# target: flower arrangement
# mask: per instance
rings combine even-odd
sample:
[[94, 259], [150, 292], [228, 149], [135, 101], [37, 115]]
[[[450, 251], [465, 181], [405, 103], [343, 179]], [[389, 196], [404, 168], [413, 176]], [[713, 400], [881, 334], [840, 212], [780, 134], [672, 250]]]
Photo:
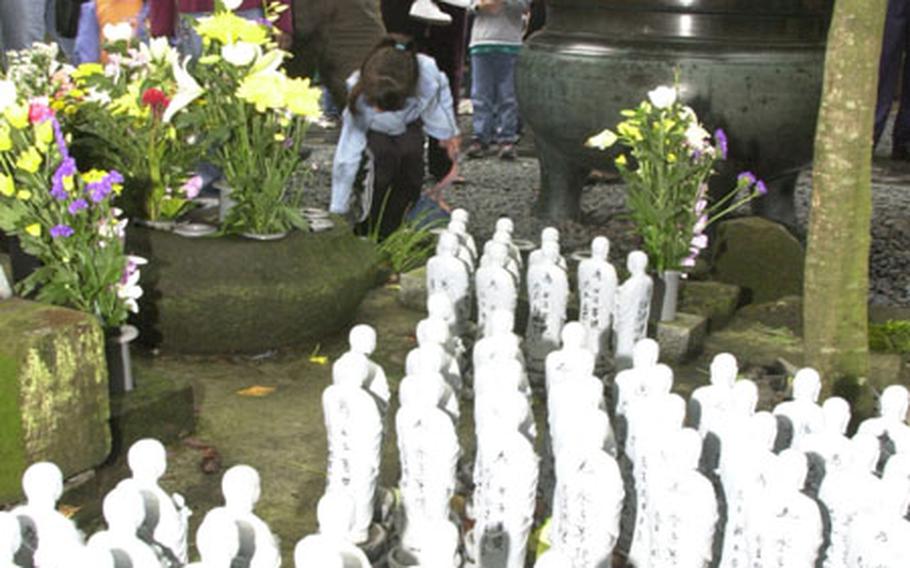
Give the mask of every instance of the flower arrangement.
[[221, 168], [235, 204], [228, 214], [224, 228], [230, 232], [270, 233], [305, 227], [305, 222], [287, 190], [287, 181], [300, 162], [299, 150], [309, 122], [320, 117], [320, 90], [310, 86], [309, 79], [290, 79], [280, 67], [288, 53], [278, 49], [273, 40], [274, 30], [268, 21], [251, 21], [236, 15], [229, 8], [219, 7], [213, 15], [198, 19], [195, 29], [202, 39], [203, 53], [190, 72], [186, 61], [174, 66], [178, 87], [165, 114], [165, 121], [198, 98], [201, 102], [191, 108], [202, 117], [206, 146], [212, 149], [211, 159]]
[[128, 189], [124, 202], [131, 213], [152, 221], [176, 219], [189, 209], [201, 186], [201, 180], [192, 172], [205, 156], [206, 148], [196, 143], [199, 126], [188, 112], [178, 118], [166, 113], [178, 85], [175, 75], [179, 55], [164, 38], [157, 38], [148, 43], [136, 43], [130, 35], [132, 28], [127, 26], [125, 35], [117, 26], [105, 26], [105, 49], [108, 54], [107, 64], [83, 64], [74, 73], [77, 89], [70, 91], [69, 106], [77, 110], [78, 118], [73, 121], [73, 127], [93, 148], [97, 161], [124, 174]]
[[44, 43], [36, 42], [29, 48], [18, 50], [11, 50], [6, 53], [7, 61], [6, 78], [17, 86], [20, 95], [26, 97], [46, 97], [53, 98], [62, 93], [69, 90], [72, 86], [71, 78], [72, 66], [59, 61], [59, 48], [56, 43]]
[[[106, 326], [118, 326], [125, 322], [128, 312], [139, 310], [135, 300], [141, 296], [138, 267], [145, 260], [124, 255], [122, 239], [126, 221], [119, 218], [120, 211], [112, 206], [111, 199], [121, 191], [123, 178], [118, 172], [95, 170], [79, 173], [54, 112], [43, 98], [29, 100], [15, 96], [0, 101], [0, 229], [19, 238], [23, 249], [39, 259], [43, 265], [17, 286], [24, 295], [35, 291], [38, 300], [73, 308], [93, 314]], [[0, 91], [16, 93], [15, 84], [0, 80]]]
[[712, 204], [708, 202], [708, 180], [713, 173], [716, 161], [728, 158], [728, 139], [720, 128], [712, 136], [699, 121], [695, 112], [680, 101], [676, 87], [660, 86], [648, 93], [648, 98], [636, 108], [622, 111], [623, 121], [617, 125], [615, 132], [608, 129], [588, 139], [587, 146], [605, 150], [619, 142], [627, 148], [631, 159], [624, 153], [615, 158], [615, 165], [628, 186], [627, 201], [631, 216], [643, 241], [643, 246], [658, 274], [693, 266], [698, 255], [709, 243], [704, 231], [712, 223], [754, 198], [767, 193], [765, 183], [749, 172], [740, 173], [734, 189]]

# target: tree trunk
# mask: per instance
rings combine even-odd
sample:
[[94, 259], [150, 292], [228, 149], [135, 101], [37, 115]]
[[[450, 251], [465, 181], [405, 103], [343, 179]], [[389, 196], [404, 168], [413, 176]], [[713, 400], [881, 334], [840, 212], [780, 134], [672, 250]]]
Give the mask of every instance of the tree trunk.
[[812, 194], [804, 286], [804, 333], [807, 364], [816, 368], [825, 379], [824, 393], [845, 395], [855, 403], [855, 411], [869, 412], [870, 390], [864, 387], [869, 371], [868, 328], [868, 276], [871, 212], [871, 161], [873, 126], [884, 18], [887, 0], [836, 0], [828, 41], [823, 92], [816, 136]]

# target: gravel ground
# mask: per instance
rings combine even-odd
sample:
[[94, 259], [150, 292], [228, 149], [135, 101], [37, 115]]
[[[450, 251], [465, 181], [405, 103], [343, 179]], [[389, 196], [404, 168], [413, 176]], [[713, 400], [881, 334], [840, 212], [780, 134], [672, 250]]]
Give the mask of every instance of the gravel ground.
[[[910, 303], [910, 173], [910, 163], [890, 161], [890, 140], [884, 139], [877, 150], [873, 166], [873, 211], [870, 300], [873, 304], [908, 307]], [[538, 161], [532, 157], [522, 156], [512, 162], [501, 161], [495, 157], [463, 161], [462, 173], [467, 183], [451, 187], [444, 196], [454, 206], [463, 207], [472, 213], [470, 229], [481, 242], [490, 237], [496, 220], [500, 215], [507, 215], [515, 221], [516, 237], [537, 241], [541, 230], [548, 224], [533, 216], [532, 209], [540, 184]], [[604, 234], [611, 240], [611, 259], [621, 259], [639, 243], [631, 222], [624, 218], [626, 212], [623, 184], [598, 182], [586, 187], [582, 200], [583, 218], [581, 222], [558, 222], [564, 252], [585, 248], [594, 236]], [[313, 132], [314, 153], [307, 163], [312, 174], [306, 184], [310, 189], [305, 200], [307, 205], [327, 207], [329, 199], [334, 132]], [[811, 190], [811, 174], [807, 170], [799, 177], [797, 199], [797, 215], [805, 232]]]

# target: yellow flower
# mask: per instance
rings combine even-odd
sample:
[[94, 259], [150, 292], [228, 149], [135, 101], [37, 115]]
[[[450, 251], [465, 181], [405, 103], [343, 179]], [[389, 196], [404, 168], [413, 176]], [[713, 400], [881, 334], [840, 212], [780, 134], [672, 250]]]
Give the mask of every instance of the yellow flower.
[[105, 178], [107, 174], [105, 171], [97, 169], [92, 169], [82, 175], [82, 178], [85, 183], [93, 183], [98, 182]]
[[79, 89], [73, 89], [69, 91], [68, 95], [71, 97], [77, 98], [81, 99], [81, 98], [85, 97], [85, 93], [83, 90]]
[[617, 126], [617, 130], [620, 136], [624, 137], [633, 141], [639, 141], [643, 140], [643, 136], [639, 127], [627, 121], [621, 123]]
[[7, 197], [11, 197], [15, 190], [14, 183], [12, 177], [4, 174], [0, 174], [0, 195]]
[[221, 12], [212, 16], [200, 18], [195, 27], [197, 33], [204, 39], [214, 40], [224, 44], [230, 44], [240, 41], [261, 45], [267, 43], [270, 34], [265, 26], [238, 16], [231, 12]]
[[284, 96], [287, 107], [291, 112], [296, 115], [314, 119], [321, 116], [321, 108], [320, 104], [321, 90], [311, 87], [309, 79], [288, 79], [284, 84]]
[[621, 167], [625, 167], [627, 164], [627, 160], [625, 156], [626, 155], [619, 155], [615, 160], [615, 162], [616, 166]]
[[32, 224], [25, 227], [25, 232], [29, 235], [33, 237], [39, 237], [41, 234], [41, 225], [37, 223]]
[[23, 189], [24, 190], [19, 190], [16, 194], [16, 198], [23, 201], [27, 201], [31, 198], [32, 194], [29, 190]]
[[257, 112], [264, 112], [268, 109], [281, 109], [285, 107], [284, 92], [284, 84], [287, 80], [285, 76], [277, 72], [253, 73], [244, 78], [237, 90], [236, 95], [240, 99], [255, 105]]
[[78, 67], [73, 71], [72, 76], [75, 79], [80, 79], [103, 73], [104, 69], [102, 65], [98, 63], [84, 63]]
[[282, 133], [276, 133], [274, 136], [274, 140], [279, 142], [283, 142], [286, 138], [286, 136]]
[[24, 104], [20, 105], [13, 105], [7, 108], [4, 114], [7, 120], [12, 127], [18, 130], [20, 130], [28, 126], [28, 106]]
[[112, 184], [111, 188], [115, 196], [120, 196], [122, 192], [123, 187], [122, 184]]
[[665, 118], [661, 120], [661, 126], [664, 131], [667, 132], [671, 131], [676, 125], [676, 123], [673, 119]]
[[74, 185], [74, 180], [73, 176], [64, 176], [62, 180], [63, 185], [64, 189], [68, 192], [72, 192]]
[[211, 54], [202, 57], [196, 62], [199, 64], [206, 65], [210, 65], [216, 63], [221, 60], [221, 56], [217, 54]]
[[667, 154], [667, 163], [672, 164], [677, 162], [677, 155], [671, 152]]
[[150, 111], [149, 107], [141, 107], [138, 102], [140, 99], [140, 84], [137, 82], [130, 85], [125, 93], [111, 102], [110, 107], [113, 114], [119, 115], [125, 114], [131, 117], [140, 118], [148, 115]]
[[43, 151], [47, 149], [47, 148], [54, 139], [54, 135], [53, 124], [51, 120], [46, 120], [34, 126], [35, 133], [36, 145]]
[[587, 139], [585, 146], [599, 149], [600, 150], [604, 150], [612, 146], [616, 142], [618, 138], [615, 133], [608, 129], [606, 129], [601, 132]]
[[34, 147], [30, 147], [20, 155], [16, 163], [16, 167], [29, 173], [36, 173], [41, 165], [42, 161], [42, 157]]

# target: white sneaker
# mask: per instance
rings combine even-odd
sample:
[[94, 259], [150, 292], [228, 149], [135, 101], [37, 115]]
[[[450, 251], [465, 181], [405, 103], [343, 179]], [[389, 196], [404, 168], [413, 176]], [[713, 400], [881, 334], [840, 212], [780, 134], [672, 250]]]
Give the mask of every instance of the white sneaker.
[[439, 0], [440, 2], [459, 8], [468, 9], [471, 3], [471, 0]]
[[451, 16], [441, 11], [437, 5], [431, 0], [415, 0], [412, 5], [409, 12], [410, 17], [420, 20], [432, 25], [449, 25], [452, 21]]

